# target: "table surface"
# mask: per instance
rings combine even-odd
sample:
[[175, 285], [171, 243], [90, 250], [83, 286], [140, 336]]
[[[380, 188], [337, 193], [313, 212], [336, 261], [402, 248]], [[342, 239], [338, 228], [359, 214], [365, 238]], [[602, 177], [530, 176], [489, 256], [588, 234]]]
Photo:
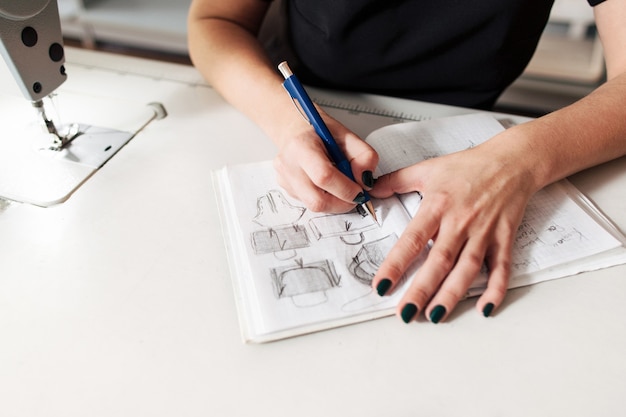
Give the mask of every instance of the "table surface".
[[[62, 90], [104, 97], [125, 97], [138, 103], [161, 102], [169, 115], [149, 125], [62, 204], [47, 208], [0, 200], [0, 416], [340, 416], [418, 416], [616, 416], [626, 408], [626, 265], [512, 290], [496, 316], [486, 319], [474, 310], [474, 299], [462, 302], [446, 323], [435, 325], [423, 321], [407, 325], [392, 317], [262, 345], [244, 345], [241, 340], [210, 172], [224, 165], [272, 158], [276, 149], [255, 125], [223, 101], [191, 67], [68, 48], [68, 81]], [[626, 158], [621, 158], [570, 178], [622, 231], [626, 231]], [[328, 93], [327, 97], [358, 101], [366, 106], [398, 108], [433, 117], [470, 111], [451, 107], [366, 96]]]

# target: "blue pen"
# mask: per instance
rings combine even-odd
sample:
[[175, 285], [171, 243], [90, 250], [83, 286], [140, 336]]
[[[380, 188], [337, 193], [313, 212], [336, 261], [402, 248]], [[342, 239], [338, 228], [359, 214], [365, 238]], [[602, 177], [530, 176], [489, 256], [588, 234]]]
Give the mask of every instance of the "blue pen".
[[[278, 69], [285, 79], [283, 86], [290, 95], [298, 109], [313, 127], [316, 132], [323, 142], [332, 160], [338, 169], [351, 180], [356, 182], [349, 162], [339, 147], [301, 83], [293, 73], [286, 62], [279, 63]], [[362, 205], [373, 217], [376, 222], [377, 220], [373, 205], [367, 192], [363, 190], [364, 199]]]

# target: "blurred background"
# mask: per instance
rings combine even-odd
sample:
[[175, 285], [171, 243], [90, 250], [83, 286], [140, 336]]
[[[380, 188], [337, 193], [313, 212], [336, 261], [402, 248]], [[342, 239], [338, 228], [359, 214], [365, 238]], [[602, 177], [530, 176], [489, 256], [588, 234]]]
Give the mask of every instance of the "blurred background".
[[[585, 0], [556, 0], [549, 22], [535, 54], [524, 74], [500, 97], [495, 110], [531, 116], [539, 116], [572, 103], [589, 92], [605, 80], [605, 71], [601, 45], [595, 29], [592, 9]], [[187, 11], [191, 0], [58, 0], [63, 30], [68, 45], [108, 51], [190, 64], [186, 42], [186, 25]]]

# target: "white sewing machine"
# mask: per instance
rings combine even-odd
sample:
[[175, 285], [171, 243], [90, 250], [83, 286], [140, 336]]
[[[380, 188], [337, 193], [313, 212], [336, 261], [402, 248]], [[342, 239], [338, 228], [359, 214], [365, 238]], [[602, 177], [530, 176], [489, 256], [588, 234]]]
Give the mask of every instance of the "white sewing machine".
[[[132, 103], [105, 103], [106, 99], [80, 96], [80, 92], [64, 94], [63, 99], [57, 98], [55, 93], [66, 80], [65, 57], [57, 0], [0, 0], [0, 51], [23, 96], [32, 103], [33, 111], [21, 100], [16, 100], [12, 90], [5, 94], [0, 82], [0, 113], [2, 117], [2, 130], [0, 140], [0, 198], [46, 206], [63, 202], [90, 176], [107, 161], [150, 121], [165, 117], [165, 110], [158, 102], [139, 108]], [[90, 120], [89, 113], [104, 113], [105, 128], [86, 123], [59, 123], [63, 114]], [[115, 121], [115, 114], [121, 114], [127, 119], [135, 113], [137, 124], [120, 124]], [[8, 78], [0, 70], [0, 80]]]

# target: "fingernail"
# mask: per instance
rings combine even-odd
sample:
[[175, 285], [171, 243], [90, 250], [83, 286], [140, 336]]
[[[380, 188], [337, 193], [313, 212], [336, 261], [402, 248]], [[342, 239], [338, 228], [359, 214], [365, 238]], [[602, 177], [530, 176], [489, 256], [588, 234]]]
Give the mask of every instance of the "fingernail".
[[376, 288], [378, 295], [381, 296], [385, 295], [387, 291], [388, 291], [392, 284], [391, 280], [387, 279], [382, 279], [378, 284]]
[[484, 307], [482, 311], [484, 317], [489, 317], [492, 312], [494, 308], [494, 304], [492, 303], [487, 303]]
[[376, 181], [373, 175], [372, 171], [367, 170], [362, 172], [362, 181], [365, 186], [369, 188], [373, 187]]
[[362, 204], [366, 202], [366, 198], [364, 193], [362, 192], [360, 192], [353, 200], [354, 203], [358, 204]]
[[436, 324], [443, 318], [446, 313], [446, 309], [442, 305], [438, 305], [431, 311], [430, 315], [430, 319], [432, 323]]
[[411, 303], [407, 303], [403, 308], [401, 312], [401, 316], [402, 320], [406, 323], [409, 323], [415, 316], [418, 310], [417, 306], [416, 305]]

